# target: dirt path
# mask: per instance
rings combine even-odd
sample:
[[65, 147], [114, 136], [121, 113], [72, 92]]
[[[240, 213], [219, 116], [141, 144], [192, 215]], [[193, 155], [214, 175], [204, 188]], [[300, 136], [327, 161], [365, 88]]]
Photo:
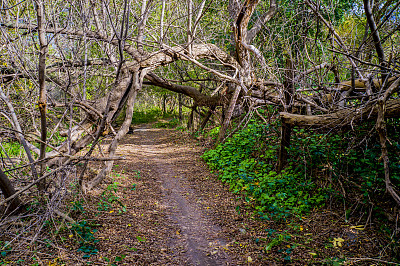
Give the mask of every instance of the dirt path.
[[[234, 198], [222, 184], [212, 176], [200, 158], [202, 148], [192, 144], [188, 145], [186, 141], [193, 142], [187, 139], [183, 140], [179, 132], [165, 129], [143, 128], [134, 131], [132, 135], [128, 135], [118, 149], [118, 155], [124, 156], [127, 160], [115, 166], [114, 176], [97, 192], [99, 193], [111, 184], [117, 182], [119, 187], [117, 194], [127, 206], [127, 211], [119, 216], [116, 211], [105, 215], [101, 215], [97, 218], [103, 226], [99, 231], [99, 235], [101, 248], [99, 254], [93, 258], [99, 263], [106, 257], [112, 261], [117, 256], [124, 256], [120, 264], [150, 265], [237, 265], [246, 263], [247, 256], [240, 256], [232, 247], [232, 243], [236, 241], [234, 237], [239, 231], [241, 225], [239, 217], [235, 211], [236, 202]], [[232, 227], [223, 221], [237, 221], [239, 227]]]
[[197, 202], [196, 191], [189, 187], [188, 181], [182, 168], [190, 167], [186, 161], [187, 160], [191, 161], [190, 152], [183, 146], [178, 147], [169, 143], [160, 144], [161, 139], [152, 137], [158, 133], [156, 129], [142, 129], [134, 131], [138, 137], [146, 140], [140, 144], [133, 150], [131, 150], [132, 155], [139, 154], [146, 154], [145, 158], [151, 169], [149, 171], [157, 176], [161, 182], [162, 198], [161, 205], [166, 206], [167, 216], [170, 221], [177, 229], [176, 233], [182, 237], [170, 237], [168, 245], [172, 250], [176, 250], [182, 247], [184, 256], [181, 259], [186, 263], [192, 265], [226, 265], [230, 260], [226, 253], [221, 248], [226, 245], [226, 240], [219, 236], [221, 229], [212, 218], [204, 212], [202, 206]]

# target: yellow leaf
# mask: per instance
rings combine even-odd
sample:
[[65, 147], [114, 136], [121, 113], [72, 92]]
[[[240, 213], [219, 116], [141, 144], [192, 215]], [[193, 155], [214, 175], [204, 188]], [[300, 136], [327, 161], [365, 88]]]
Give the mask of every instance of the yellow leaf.
[[350, 226], [350, 229], [363, 230], [365, 229], [364, 225], [359, 225], [355, 226]]
[[313, 256], [313, 257], [317, 256], [317, 253], [309, 252], [309, 254]]
[[68, 238], [71, 238], [75, 235], [72, 234], [68, 236], [70, 237]]
[[334, 247], [342, 247], [342, 242], [344, 242], [344, 239], [342, 238], [334, 238], [332, 242], [333, 242]]
[[115, 211], [113, 210], [112, 210], [108, 213], [113, 213]]
[[177, 233], [175, 234], [180, 235], [180, 232], [178, 231], [175, 232]]
[[249, 256], [248, 255], [247, 261], [250, 263], [253, 261], [251, 257]]
[[132, 224], [128, 224], [128, 227], [132, 226], [130, 225]]

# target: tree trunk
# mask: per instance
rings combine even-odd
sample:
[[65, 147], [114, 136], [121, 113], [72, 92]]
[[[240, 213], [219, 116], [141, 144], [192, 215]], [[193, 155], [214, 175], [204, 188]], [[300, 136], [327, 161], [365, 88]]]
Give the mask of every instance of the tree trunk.
[[[40, 113], [41, 127], [41, 136], [40, 151], [39, 160], [43, 160], [46, 155], [47, 126], [46, 117], [47, 97], [47, 93], [45, 81], [46, 60], [47, 48], [47, 43], [45, 35], [44, 12], [44, 5], [43, 1], [36, 1], [37, 16], [38, 26], [38, 33], [40, 46], [39, 57], [39, 61], [38, 68], [39, 66], [38, 81], [40, 93], [39, 96], [38, 105]], [[45, 190], [46, 182], [45, 179], [38, 183], [38, 187], [40, 191]], [[46, 166], [45, 162], [40, 162], [40, 175], [41, 177], [44, 173]]]
[[193, 128], [194, 120], [194, 114], [197, 107], [197, 105], [193, 105], [191, 112], [188, 119], [187, 128], [189, 131]]
[[166, 102], [167, 96], [165, 95], [163, 95], [162, 102], [162, 107], [163, 115], [166, 115]]
[[178, 94], [178, 102], [179, 106], [178, 109], [179, 107], [178, 113], [179, 111], [179, 121], [182, 121], [183, 118], [182, 113], [182, 94]]
[[[292, 126], [284, 121], [282, 121], [282, 132], [280, 149], [278, 159], [277, 171], [279, 172], [283, 170], [287, 165], [287, 157], [288, 155], [287, 150], [290, 146], [290, 139], [292, 130]], [[284, 96], [285, 98], [285, 108], [288, 113], [290, 113], [292, 109], [292, 101], [294, 94], [294, 89], [293, 82], [294, 78], [293, 61], [290, 59], [286, 59], [286, 75]]]
[[205, 127], [207, 123], [211, 117], [213, 113], [214, 109], [212, 107], [206, 114], [203, 119], [203, 120], [200, 125], [199, 130], [200, 131], [204, 130]]
[[[129, 92], [127, 101], [126, 106], [126, 110], [125, 119], [119, 130], [109, 146], [108, 151], [108, 157], [114, 157], [116, 150], [121, 139], [126, 135], [129, 130], [129, 127], [132, 121], [134, 106], [136, 100], [137, 92], [141, 89], [144, 75], [146, 75], [144, 69], [141, 73], [137, 71], [132, 74], [132, 86], [133, 86]], [[87, 183], [86, 190], [90, 190], [99, 184], [100, 184], [103, 179], [111, 172], [114, 161], [107, 161], [104, 168], [100, 172], [94, 179]]]
[[376, 124], [376, 129], [378, 133], [380, 141], [381, 147], [381, 157], [383, 161], [384, 165], [385, 184], [387, 192], [391, 195], [398, 205], [400, 205], [400, 197], [396, 192], [391, 183], [390, 178], [389, 158], [388, 151], [386, 143], [387, 141], [387, 137], [385, 119], [384, 100], [380, 100], [377, 105], [378, 111], [378, 116]]
[[[329, 128], [342, 127], [347, 126], [351, 124], [355, 124], [361, 120], [375, 120], [378, 116], [378, 110], [376, 104], [376, 102], [372, 102], [371, 104], [357, 108], [342, 110], [334, 113], [322, 115], [314, 115], [310, 116], [306, 115], [291, 114], [286, 112], [281, 112], [280, 114], [282, 121], [293, 126], [305, 127], [324, 128]], [[386, 108], [385, 113], [385, 117], [390, 118], [400, 118], [400, 99], [394, 99], [392, 100], [388, 100], [385, 105]]]
[[240, 94], [241, 88], [240, 86], [236, 86], [236, 88], [230, 102], [228, 109], [226, 113], [219, 132], [218, 138], [215, 144], [216, 145], [217, 145], [222, 141], [225, 136], [227, 130], [232, 117], [233, 112], [238, 99]]
[[[16, 193], [16, 192], [10, 181], [7, 176], [2, 170], [0, 167], [0, 188], [3, 194], [6, 199]], [[7, 213], [10, 213], [15, 211], [21, 206], [21, 202], [19, 198], [17, 197], [16, 197], [9, 202], [8, 206]]]
[[22, 128], [21, 127], [13, 105], [9, 99], [4, 93], [2, 89], [0, 87], [0, 98], [4, 101], [8, 108], [11, 116], [12, 124], [14, 128], [18, 133], [16, 135], [17, 138], [23, 147], [26, 153], [28, 159], [31, 166], [32, 175], [34, 180], [38, 180], [38, 175], [36, 169], [36, 164], [32, 156], [30, 148], [38, 149], [36, 147], [31, 144], [31, 147], [29, 147], [22, 132]]

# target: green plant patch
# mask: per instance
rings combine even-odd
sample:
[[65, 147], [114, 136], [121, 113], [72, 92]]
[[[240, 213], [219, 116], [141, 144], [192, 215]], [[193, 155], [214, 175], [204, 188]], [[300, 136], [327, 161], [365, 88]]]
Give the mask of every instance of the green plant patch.
[[275, 173], [274, 168], [277, 158], [277, 152], [279, 145], [279, 139], [276, 128], [280, 126], [277, 122], [269, 125], [263, 125], [254, 120], [248, 126], [231, 137], [224, 143], [211, 150], [204, 153], [203, 158], [209, 165], [213, 169], [217, 170], [221, 179], [229, 184], [231, 190], [235, 193], [243, 193], [247, 202], [254, 208], [262, 219], [284, 219], [294, 215], [298, 216], [324, 204], [326, 197], [323, 189], [317, 188], [313, 180], [310, 176], [305, 175], [303, 171], [295, 171], [290, 167], [279, 173]]
[[90, 256], [98, 253], [98, 249], [96, 247], [96, 243], [100, 241], [96, 239], [94, 235], [97, 231], [97, 230], [92, 228], [87, 221], [83, 220], [82, 221], [75, 223], [71, 224], [71, 229], [76, 236], [77, 237], [77, 241], [79, 245], [78, 251], [80, 251], [84, 253], [83, 258], [90, 258]]
[[[174, 117], [177, 117], [177, 115], [173, 110], [171, 113], [167, 112], [164, 113], [161, 108], [154, 107], [150, 109], [138, 110], [136, 109], [133, 114], [132, 120], [132, 124], [138, 124], [151, 123], [155, 122], [160, 119], [164, 118], [165, 119], [174, 118], [174, 119], [171, 120], [177, 120]], [[175, 127], [178, 123], [174, 122], [172, 123], [176, 123]], [[120, 117], [119, 120], [121, 120]]]
[[4, 141], [0, 144], [2, 144], [2, 147], [0, 147], [0, 157], [3, 157], [5, 161], [6, 159], [7, 161], [7, 156], [12, 158], [19, 157], [24, 153], [24, 151], [22, 145], [19, 144], [19, 142], [6, 142]]
[[135, 110], [133, 114], [132, 120], [132, 124], [138, 124], [149, 123], [157, 121], [160, 117], [161, 118], [163, 114], [161, 109], [155, 108], [154, 109], [144, 110]]
[[156, 128], [172, 128], [176, 127], [179, 123], [179, 120], [175, 118], [171, 120], [166, 122], [161, 121], [157, 122], [154, 126]]
[[[118, 191], [118, 187], [119, 183], [118, 182], [114, 182], [113, 184], [107, 186], [107, 187], [102, 193], [99, 200], [97, 209], [100, 211], [106, 211], [113, 212], [112, 208], [113, 209], [115, 205], [118, 206], [118, 212], [119, 214], [127, 212], [126, 211], [126, 207], [122, 202], [119, 196], [115, 193]], [[136, 189], [136, 184], [135, 187]]]

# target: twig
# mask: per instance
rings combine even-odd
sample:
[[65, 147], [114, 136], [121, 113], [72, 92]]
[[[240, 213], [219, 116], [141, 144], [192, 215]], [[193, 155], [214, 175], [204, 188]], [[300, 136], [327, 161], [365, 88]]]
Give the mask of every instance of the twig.
[[122, 160], [126, 160], [126, 158], [124, 157], [87, 157], [82, 156], [78, 157], [73, 157], [69, 158], [72, 160], [76, 160], [80, 161], [84, 160], [91, 161], [105, 161]]
[[58, 210], [59, 209], [54, 209], [53, 212], [63, 218], [69, 222], [74, 223], [76, 223], [76, 221], [64, 213]]
[[49, 176], [63, 169], [71, 160], [69, 158], [63, 165], [53, 171], [42, 176], [30, 184], [19, 190], [11, 196], [0, 202], [0, 206], [15, 198], [16, 197], [20, 194], [31, 188], [33, 186], [39, 182], [43, 180]]
[[383, 263], [396, 265], [400, 265], [399, 263], [387, 261], [379, 259], [371, 258], [346, 258], [349, 260], [354, 260], [355, 262], [360, 261], [372, 261], [379, 262]]

